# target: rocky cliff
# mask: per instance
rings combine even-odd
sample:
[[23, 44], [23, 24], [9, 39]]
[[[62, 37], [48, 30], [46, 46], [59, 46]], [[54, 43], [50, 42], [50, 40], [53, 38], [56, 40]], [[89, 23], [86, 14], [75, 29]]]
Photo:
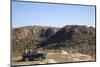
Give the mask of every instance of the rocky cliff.
[[59, 49], [64, 48], [78, 51], [79, 52], [87, 54], [95, 54], [96, 48], [95, 50], [96, 46], [95, 48], [96, 45], [95, 40], [96, 42], [95, 38], [96, 40], [95, 32], [95, 28], [91, 27], [84, 26], [74, 25], [66, 25], [65, 27], [61, 28], [50, 27], [34, 26], [29, 26], [25, 27], [17, 28], [12, 29], [12, 51], [15, 52], [19, 52], [26, 48], [30, 48], [39, 47], [50, 49]]
[[25, 26], [27, 27], [13, 28], [12, 31], [12, 51], [15, 52], [19, 52], [26, 48], [32, 48], [36, 47], [36, 45], [46, 40], [57, 32], [60, 28], [53, 27], [49, 27], [37, 26]]

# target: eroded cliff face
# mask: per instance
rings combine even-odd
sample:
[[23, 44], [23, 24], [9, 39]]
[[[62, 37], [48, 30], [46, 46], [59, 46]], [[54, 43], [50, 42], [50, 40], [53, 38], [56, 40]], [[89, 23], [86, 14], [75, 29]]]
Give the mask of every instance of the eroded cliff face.
[[95, 49], [96, 51], [95, 46], [96, 46], [95, 41], [96, 37], [95, 39], [95, 28], [91, 27], [84, 26], [74, 25], [66, 25], [65, 27], [61, 28], [50, 27], [34, 26], [30, 26], [18, 28], [12, 29], [12, 51], [15, 52], [19, 52], [26, 48], [33, 48], [37, 46], [40, 47], [50, 49], [57, 49], [64, 48], [79, 51], [77, 52], [88, 54], [95, 54]]
[[88, 54], [92, 54], [90, 55], [95, 54], [96, 49], [95, 48], [96, 45], [95, 40], [96, 42], [95, 38], [96, 40], [95, 35], [95, 28], [91, 27], [82, 26], [74, 25], [69, 25], [71, 26], [66, 26], [62, 28], [48, 39], [45, 41], [39, 44], [40, 48], [41, 47], [47, 48], [50, 49], [48, 48], [53, 49], [51, 48], [56, 49], [64, 48], [68, 49], [66, 48], [73, 50], [83, 53]]
[[33, 48], [38, 44], [46, 40], [57, 32], [60, 28], [50, 27], [35, 26], [26, 26], [28, 27], [24, 27], [16, 28], [12, 29], [12, 51], [15, 52], [19, 52], [26, 48], [32, 48], [33, 46]]

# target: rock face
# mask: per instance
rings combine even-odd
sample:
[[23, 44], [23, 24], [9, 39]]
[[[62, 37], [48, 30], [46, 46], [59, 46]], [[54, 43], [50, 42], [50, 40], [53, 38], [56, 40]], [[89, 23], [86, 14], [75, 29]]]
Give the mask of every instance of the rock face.
[[60, 28], [50, 27], [35, 26], [34, 26], [26, 26], [28, 27], [24, 27], [16, 28], [12, 29], [12, 51], [15, 52], [19, 52], [26, 48], [29, 48], [37, 46], [35, 45], [38, 44], [44, 41], [56, 33]]
[[95, 41], [96, 41], [95, 38], [95, 28], [83, 26], [72, 25], [70, 26], [66, 26], [61, 29], [53, 35], [48, 39], [40, 44], [39, 45], [40, 47], [44, 47], [52, 49], [52, 48], [56, 49], [60, 49], [61, 47], [64, 48], [70, 48], [72, 51], [74, 49], [75, 50], [82, 53], [89, 54], [95, 54], [95, 49], [96, 51], [95, 46], [96, 46]]
[[31, 48], [36, 46], [39, 47], [51, 49], [52, 49], [67, 48], [65, 49], [69, 48], [73, 50], [75, 50], [82, 53], [89, 54], [95, 54], [95, 49], [96, 51], [95, 46], [96, 46], [95, 41], [96, 37], [95, 39], [95, 28], [91, 27], [82, 26], [74, 25], [68, 25], [62, 28], [49, 27], [33, 26], [24, 27], [12, 29], [12, 51], [15, 52], [19, 52], [26, 48], [31, 47]]

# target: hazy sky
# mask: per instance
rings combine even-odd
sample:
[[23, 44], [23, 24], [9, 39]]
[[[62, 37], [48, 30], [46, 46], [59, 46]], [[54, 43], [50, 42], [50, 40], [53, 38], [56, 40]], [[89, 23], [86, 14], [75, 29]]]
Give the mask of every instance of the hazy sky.
[[16, 27], [25, 26], [32, 25], [47, 26], [51, 26], [62, 27], [66, 25], [84, 25], [91, 26], [95, 26], [95, 6], [83, 6], [73, 5], [69, 5], [53, 4], [39, 3], [23, 2], [12, 2], [12, 27]]

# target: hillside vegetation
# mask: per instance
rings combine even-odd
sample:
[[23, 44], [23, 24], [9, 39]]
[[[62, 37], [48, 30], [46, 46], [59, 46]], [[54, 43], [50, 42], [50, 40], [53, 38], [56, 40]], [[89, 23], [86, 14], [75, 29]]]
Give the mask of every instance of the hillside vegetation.
[[61, 49], [70, 50], [76, 52], [83, 53], [81, 54], [95, 55], [96, 47], [95, 38], [96, 40], [95, 29], [96, 28], [84, 26], [74, 25], [67, 25], [62, 28], [51, 27], [35, 26], [29, 26], [17, 28], [13, 28], [12, 31], [12, 53], [17, 54], [15, 53], [19, 53], [20, 54], [24, 49], [29, 48], [41, 47], [47, 49]]

